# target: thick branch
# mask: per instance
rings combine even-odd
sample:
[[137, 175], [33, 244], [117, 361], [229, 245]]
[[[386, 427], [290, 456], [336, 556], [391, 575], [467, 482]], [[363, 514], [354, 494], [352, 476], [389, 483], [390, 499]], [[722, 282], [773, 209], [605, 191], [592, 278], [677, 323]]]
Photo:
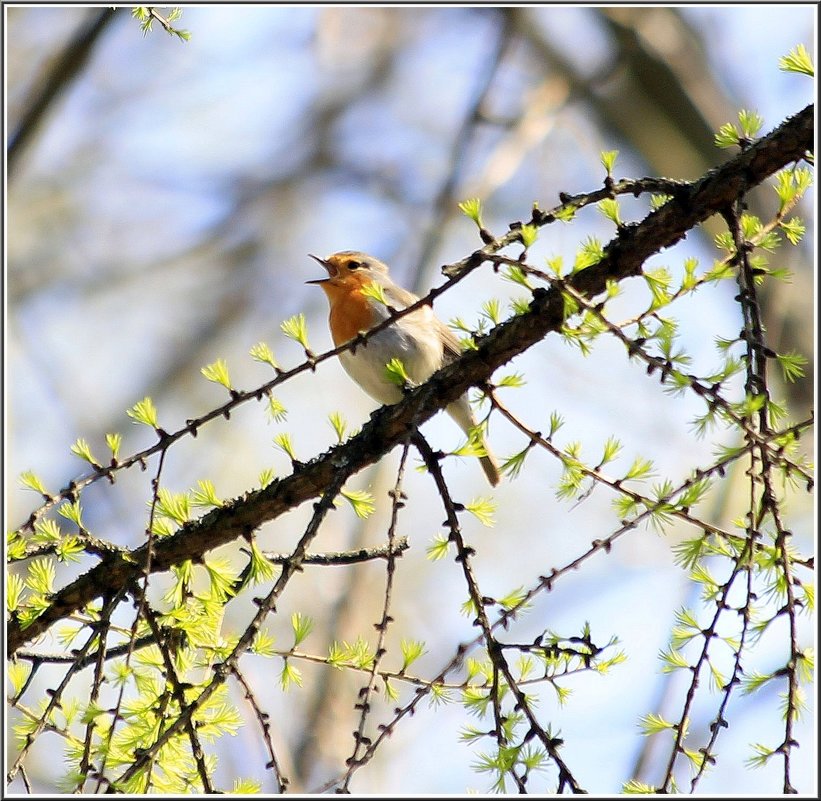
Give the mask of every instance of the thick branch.
[[[293, 474], [226, 504], [183, 526], [175, 535], [155, 542], [150, 569], [159, 573], [184, 560], [201, 558], [204, 553], [242, 536], [248, 538], [256, 528], [320, 494], [341, 476], [345, 479], [373, 463], [404, 440], [410, 427], [423, 423], [470, 388], [488, 380], [493, 371], [561, 327], [565, 307], [559, 290], [536, 290], [528, 311], [506, 322], [478, 341], [478, 349], [466, 351], [459, 360], [437, 372], [428, 382], [409, 393], [400, 403], [379, 409], [356, 437], [295, 468]], [[608, 281], [639, 275], [645, 259], [682, 239], [687, 231], [727, 206], [782, 167], [799, 160], [812, 148], [814, 128], [814, 106], [809, 106], [740, 155], [691, 184], [684, 186], [673, 199], [639, 223], [623, 227], [607, 246], [602, 261], [568, 278], [565, 283], [591, 299], [604, 290]], [[140, 574], [146, 562], [146, 544], [124, 556], [113, 554], [54, 595], [50, 606], [24, 630], [15, 619], [8, 626], [8, 654], [45, 632], [55, 622], [76, 611], [110, 589], [123, 586]], [[491, 242], [488, 252], [499, 250]]]

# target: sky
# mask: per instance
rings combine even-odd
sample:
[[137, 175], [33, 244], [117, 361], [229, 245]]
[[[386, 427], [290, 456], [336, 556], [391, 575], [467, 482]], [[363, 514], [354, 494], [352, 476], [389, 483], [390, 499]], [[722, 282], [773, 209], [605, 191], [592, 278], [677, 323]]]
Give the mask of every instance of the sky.
[[[395, 8], [388, 14], [365, 8], [221, 5], [186, 8], [179, 24], [193, 34], [186, 44], [157, 29], [145, 37], [124, 13], [103, 36], [81, 78], [58, 100], [8, 187], [6, 213], [6, 524], [14, 528], [36, 503], [16, 478], [31, 468], [53, 489], [86, 471], [69, 447], [80, 436], [104, 454], [104, 433], [122, 430], [125, 454], [147, 446], [151, 433], [132, 424], [124, 411], [147, 394], [156, 399], [162, 426], [172, 429], [224, 401], [224, 393], [201, 377], [199, 367], [224, 357], [237, 387], [259, 386], [269, 375], [246, 355], [255, 341], [268, 341], [286, 367], [301, 361], [301, 348], [281, 335], [280, 321], [304, 312], [315, 351], [330, 348], [324, 297], [303, 282], [318, 275], [308, 254], [360, 248], [389, 261], [400, 282], [428, 287], [442, 282], [438, 267], [479, 247], [475, 229], [451, 204], [445, 216], [434, 212], [432, 200], [447, 173], [464, 111], [482, 76], [498, 30], [488, 8]], [[671, 558], [670, 543], [685, 533], [640, 530], [536, 602], [519, 636], [543, 630], [576, 631], [589, 619], [600, 641], [617, 634], [629, 659], [609, 676], [581, 676], [565, 709], [544, 700], [543, 714], [562, 731], [567, 759], [593, 793], [617, 792], [642, 746], [636, 714], [654, 709], [662, 685], [657, 652], [665, 647], [674, 611], [689, 599], [686, 576]], [[616, 430], [625, 445], [622, 468], [638, 455], [654, 459], [659, 475], [679, 479], [694, 465], [709, 464], [716, 441], [694, 439], [688, 420], [702, 411], [698, 399], [669, 397], [612, 341], [601, 341], [587, 358], [554, 336], [497, 373], [521, 372], [528, 384], [503, 396], [534, 428], [545, 427], [551, 410], [563, 411], [562, 445], [579, 438], [590, 460]], [[812, 81], [777, 70], [778, 59], [800, 41], [814, 53], [813, 5], [687, 6], [681, 13], [703, 35], [707, 65], [735, 106], [758, 110], [767, 131], [814, 99]], [[497, 526], [466, 523], [466, 535], [477, 545], [477, 571], [489, 593], [504, 594], [523, 582], [520, 553], [532, 552], [540, 570], [571, 560], [587, 542], [614, 528], [609, 498], [600, 487], [578, 508], [555, 497], [560, 469], [538, 453], [532, 468], [495, 491]], [[590, 191], [602, 183], [600, 151], [619, 148], [619, 176], [646, 174], [644, 159], [600, 130], [583, 103], [570, 100], [547, 115], [541, 136], [501, 186], [483, 200], [488, 228], [501, 233], [512, 219], [526, 219], [534, 199], [546, 208], [557, 203], [558, 191]], [[405, 524], [414, 546], [405, 558], [397, 608], [413, 635], [430, 643], [419, 670], [434, 670], [471, 628], [457, 610], [465, 592], [452, 565], [427, 561], [425, 551], [443, 516], [425, 477], [413, 471], [406, 485], [420, 512]], [[397, 732], [356, 790], [460, 793], [486, 790], [467, 746], [456, 742], [465, 715], [457, 705], [421, 712]], [[287, 473], [289, 459], [270, 444], [277, 431], [258, 408], [246, 408], [173, 452], [165, 479], [178, 492], [209, 476], [226, 499], [246, 491], [268, 465]], [[327, 415], [339, 408], [355, 429], [375, 407], [334, 363], [281, 389], [299, 458], [309, 459], [334, 443]], [[7, 110], [10, 127], [47, 54], [75, 28], [84, 8], [7, 8]], [[734, 724], [720, 742], [721, 766], [699, 786], [702, 792], [754, 793], [779, 784], [777, 769], [747, 770], [751, 733], [772, 727], [777, 698], [740, 702]], [[612, 51], [606, 32], [587, 6], [534, 9], [533, 24], [587, 77], [610, 66]], [[116, 543], [134, 545], [142, 533], [148, 475], [126, 474], [113, 489], [97, 484], [83, 497], [90, 528]], [[719, 362], [712, 336], [738, 331], [732, 288], [722, 286], [674, 309], [697, 373]], [[539, 63], [524, 49], [513, 52], [495, 79], [490, 105], [500, 116], [516, 115], [533, 102], [543, 77]], [[477, 322], [482, 301], [521, 295], [513, 285], [483, 271], [437, 301], [437, 314]], [[568, 264], [585, 236], [612, 237], [612, 225], [592, 210], [574, 226], [550, 226], [533, 250], [534, 260], [562, 256]], [[464, 153], [455, 197], [485, 181], [505, 136], [491, 126], [478, 129]], [[322, 620], [345, 586], [343, 575], [322, 576], [318, 586], [286, 600], [278, 634], [287, 639], [287, 615], [306, 604]], [[251, 726], [226, 744], [224, 772], [260, 768]], [[653, 260], [680, 276], [685, 254], [709, 265], [715, 253], [706, 238], [693, 236], [681, 248]], [[471, 460], [453, 461], [451, 479], [460, 496], [488, 495]], [[347, 509], [327, 529], [321, 547], [346, 547], [359, 536], [358, 521]], [[503, 459], [522, 447], [522, 437], [501, 421], [492, 422], [489, 439]], [[426, 425], [425, 434], [444, 450], [460, 445], [460, 433], [443, 414]], [[273, 548], [304, 525], [309, 509], [264, 528], [263, 539]], [[814, 535], [813, 508], [797, 503], [793, 519], [796, 540], [808, 549]], [[646, 306], [647, 290], [633, 283], [613, 307], [616, 320]], [[816, 786], [811, 746], [796, 756], [794, 783], [804, 790]], [[752, 658], [763, 670], [781, 657], [765, 643]], [[372, 490], [387, 475], [370, 472], [351, 483]], [[294, 699], [271, 691], [270, 709], [284, 711]], [[415, 270], [431, 230], [439, 236], [431, 255]], [[60, 771], [40, 756], [41, 782]], [[810, 745], [813, 709], [800, 733]], [[809, 197], [801, 212], [813, 224], [814, 204]], [[227, 621], [239, 628], [244, 617], [240, 606]], [[431, 754], [449, 754], [447, 771]], [[265, 667], [254, 665], [250, 674], [263, 681]], [[377, 594], [382, 574], [368, 574]], [[662, 46], [664, 30], [647, 32]]]

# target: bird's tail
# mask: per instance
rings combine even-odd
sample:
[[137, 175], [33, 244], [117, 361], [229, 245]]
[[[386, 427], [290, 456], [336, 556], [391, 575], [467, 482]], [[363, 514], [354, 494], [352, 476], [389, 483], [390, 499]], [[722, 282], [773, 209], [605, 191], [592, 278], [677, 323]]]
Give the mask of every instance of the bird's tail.
[[[447, 407], [447, 411], [467, 435], [471, 436], [471, 431], [475, 430], [476, 422], [470, 408], [466, 394]], [[484, 450], [486, 455], [479, 457], [480, 463], [491, 486], [497, 486], [501, 479], [501, 472], [495, 456], [488, 446], [485, 438], [482, 434], [478, 441]]]
[[490, 484], [495, 487], [501, 481], [501, 475], [498, 464], [495, 457], [483, 441], [484, 448], [486, 452], [485, 456], [480, 457], [480, 463]]

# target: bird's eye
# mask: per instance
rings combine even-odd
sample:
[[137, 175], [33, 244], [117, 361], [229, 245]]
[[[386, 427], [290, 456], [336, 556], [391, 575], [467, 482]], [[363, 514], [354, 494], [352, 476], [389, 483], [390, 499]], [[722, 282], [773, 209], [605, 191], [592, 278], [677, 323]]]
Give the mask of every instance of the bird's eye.
[[355, 260], [350, 260], [347, 264], [347, 268], [350, 270], [354, 270], [358, 269], [363, 266], [363, 262]]

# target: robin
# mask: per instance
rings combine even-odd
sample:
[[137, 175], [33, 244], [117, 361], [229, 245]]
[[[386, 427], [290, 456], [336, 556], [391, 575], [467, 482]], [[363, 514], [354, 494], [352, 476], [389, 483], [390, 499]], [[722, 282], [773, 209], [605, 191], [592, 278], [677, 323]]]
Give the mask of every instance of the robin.
[[[401, 360], [409, 377], [414, 384], [421, 384], [443, 365], [456, 359], [461, 351], [459, 341], [452, 331], [434, 315], [430, 307], [426, 305], [400, 318], [368, 340], [364, 346], [338, 354], [344, 369], [371, 397], [383, 404], [395, 404], [403, 398], [401, 389], [387, 378], [384, 367], [395, 357]], [[392, 316], [390, 311], [383, 303], [361, 290], [373, 283], [380, 285], [390, 306], [399, 311], [419, 300], [417, 296], [397, 285], [390, 279], [387, 265], [372, 256], [357, 251], [341, 251], [324, 259], [308, 254], [327, 270], [329, 277], [306, 282], [320, 285], [330, 302], [329, 325], [334, 345], [340, 346]], [[477, 425], [465, 393], [445, 409], [467, 435]], [[496, 486], [500, 479], [499, 466], [481, 434], [479, 442], [486, 454], [479, 458], [490, 485]]]

